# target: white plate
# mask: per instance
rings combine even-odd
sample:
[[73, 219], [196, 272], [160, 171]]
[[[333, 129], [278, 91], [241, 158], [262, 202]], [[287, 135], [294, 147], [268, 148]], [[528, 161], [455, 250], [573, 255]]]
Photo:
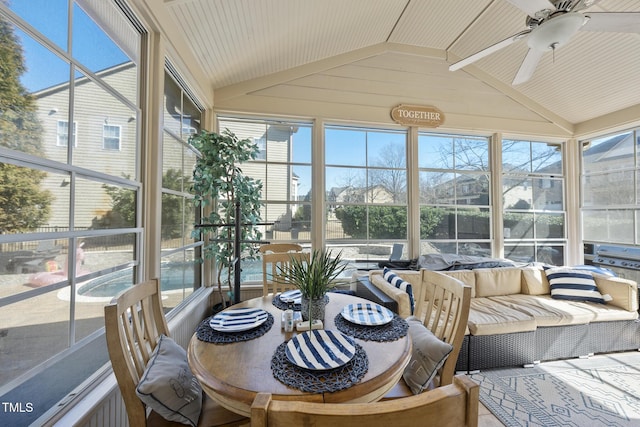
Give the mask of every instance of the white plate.
[[268, 316], [267, 312], [261, 309], [251, 308], [238, 308], [236, 309], [228, 309], [215, 315], [209, 322], [211, 327], [215, 330], [223, 332], [235, 332], [248, 330], [259, 326], [267, 320]]
[[345, 306], [340, 314], [347, 320], [356, 324], [374, 326], [387, 324], [392, 321], [394, 316], [392, 311], [384, 307], [374, 303], [358, 303]]
[[290, 290], [288, 291], [282, 292], [280, 295], [280, 300], [285, 303], [293, 302], [295, 304], [300, 304], [301, 302], [301, 291], [299, 290]]
[[355, 344], [353, 338], [345, 335], [338, 331], [324, 330], [320, 329], [303, 332], [293, 337], [287, 344], [285, 351], [288, 360], [292, 363], [300, 367], [313, 370], [327, 370], [336, 368], [342, 366], [350, 361], [355, 354]]

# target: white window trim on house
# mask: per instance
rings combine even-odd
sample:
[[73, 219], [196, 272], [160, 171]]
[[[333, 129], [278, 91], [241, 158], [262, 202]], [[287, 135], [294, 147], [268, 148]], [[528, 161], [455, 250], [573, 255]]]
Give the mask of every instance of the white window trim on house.
[[[56, 146], [61, 147], [68, 147], [68, 129], [69, 129], [67, 120], [58, 120], [56, 128]], [[73, 148], [77, 147], [77, 134], [78, 122], [74, 120], [73, 125]], [[66, 133], [61, 132], [61, 124], [63, 123], [67, 125], [66, 129]]]
[[259, 161], [263, 161], [266, 160], [267, 155], [266, 153], [266, 149], [267, 145], [265, 136], [260, 138], [255, 137], [254, 136], [253, 141], [257, 146], [259, 150], [255, 160]]
[[[104, 124], [103, 127], [103, 131], [102, 146], [103, 150], [108, 150], [121, 151], [121, 138], [122, 130], [120, 125], [116, 125]], [[117, 147], [111, 147], [106, 141], [117, 140]], [[109, 134], [108, 130], [114, 130], [117, 129], [117, 136]]]

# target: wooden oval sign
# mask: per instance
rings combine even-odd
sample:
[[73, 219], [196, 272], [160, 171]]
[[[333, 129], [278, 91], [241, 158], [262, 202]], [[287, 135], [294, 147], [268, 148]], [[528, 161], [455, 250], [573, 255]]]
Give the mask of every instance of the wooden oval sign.
[[392, 109], [391, 114], [392, 119], [397, 123], [410, 126], [433, 127], [438, 127], [444, 123], [444, 115], [442, 111], [435, 107], [431, 106], [407, 105], [401, 104]]

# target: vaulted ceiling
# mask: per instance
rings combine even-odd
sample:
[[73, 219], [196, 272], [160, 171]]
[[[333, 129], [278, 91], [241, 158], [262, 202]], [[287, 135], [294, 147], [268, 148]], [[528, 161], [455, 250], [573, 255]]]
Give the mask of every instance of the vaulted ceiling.
[[[322, 113], [330, 102], [332, 112], [342, 113], [345, 118], [359, 119], [359, 114], [349, 115], [357, 103], [359, 110], [386, 111], [397, 102], [435, 105], [446, 112], [449, 126], [476, 129], [499, 127], [499, 121], [509, 120], [508, 128], [562, 137], [583, 134], [640, 120], [640, 27], [632, 33], [578, 31], [564, 46], [545, 54], [530, 81], [515, 86], [511, 83], [527, 51], [527, 42], [518, 41], [458, 71], [449, 71], [450, 64], [525, 29], [526, 14], [506, 0], [139, 0], [147, 6], [183, 60], [205, 77], [215, 107], [243, 110], [256, 105], [271, 105], [274, 112], [285, 112], [286, 107], [278, 107], [284, 98], [290, 108], [313, 101]], [[640, 12], [640, 0], [601, 0], [584, 12]]]

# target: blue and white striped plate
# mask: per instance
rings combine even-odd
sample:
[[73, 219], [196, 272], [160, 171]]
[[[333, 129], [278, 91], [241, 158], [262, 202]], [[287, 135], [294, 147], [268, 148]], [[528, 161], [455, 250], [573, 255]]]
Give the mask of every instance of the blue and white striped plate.
[[346, 320], [356, 324], [372, 326], [383, 325], [392, 321], [394, 316], [392, 311], [384, 307], [374, 303], [358, 303], [345, 306], [342, 311], [341, 314]]
[[350, 361], [355, 354], [355, 344], [353, 338], [343, 334], [339, 331], [325, 330], [313, 330], [304, 332], [293, 337], [287, 344], [285, 351], [288, 360], [292, 363], [300, 367], [312, 370], [324, 370], [333, 369], [344, 365]]
[[289, 291], [282, 292], [280, 295], [280, 300], [285, 303], [287, 303], [291, 302], [295, 304], [300, 304], [301, 302], [301, 291], [299, 290], [287, 290]]
[[236, 332], [248, 330], [259, 326], [267, 320], [268, 316], [267, 312], [261, 309], [251, 308], [238, 308], [236, 309], [228, 309], [215, 315], [209, 322], [210, 326], [215, 330], [223, 332]]

